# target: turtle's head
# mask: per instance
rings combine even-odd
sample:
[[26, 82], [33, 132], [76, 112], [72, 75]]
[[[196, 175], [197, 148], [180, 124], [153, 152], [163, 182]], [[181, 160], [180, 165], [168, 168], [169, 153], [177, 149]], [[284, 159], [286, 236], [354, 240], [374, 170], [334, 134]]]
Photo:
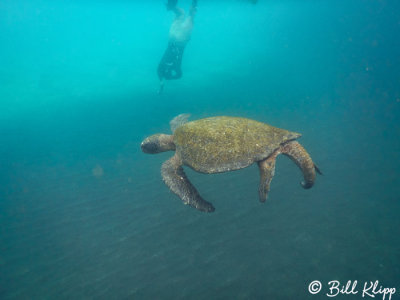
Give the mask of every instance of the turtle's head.
[[175, 145], [173, 141], [173, 137], [172, 135], [160, 134], [155, 134], [143, 140], [141, 144], [141, 149], [144, 153], [153, 154], [173, 150], [175, 150]]

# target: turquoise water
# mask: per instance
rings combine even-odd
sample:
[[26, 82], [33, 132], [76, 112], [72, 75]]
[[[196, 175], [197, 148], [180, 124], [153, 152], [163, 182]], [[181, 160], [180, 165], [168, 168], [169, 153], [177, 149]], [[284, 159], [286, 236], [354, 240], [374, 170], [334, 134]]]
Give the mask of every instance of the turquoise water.
[[[200, 1], [191, 40], [185, 49], [182, 80], [166, 83], [163, 95], [158, 95], [157, 65], [166, 47], [172, 14], [166, 12], [162, 1], [90, 1], [4, 0], [0, 5], [0, 299], [7, 299], [298, 299], [327, 299], [327, 283], [331, 280], [358, 280], [360, 291], [363, 282], [377, 280], [385, 287], [397, 287], [393, 300], [400, 296], [400, 158], [400, 5], [394, 0], [262, 1], [254, 5], [244, 1]], [[184, 205], [163, 183], [160, 174], [161, 164], [173, 154], [145, 155], [140, 150], [140, 141], [156, 132], [169, 133], [169, 120], [181, 113], [192, 113], [192, 119], [220, 115], [240, 116], [254, 119], [303, 134], [300, 141], [323, 172], [311, 190], [300, 188], [301, 173], [289, 159], [279, 156], [268, 202], [261, 204], [258, 200], [258, 170], [255, 165], [239, 171], [205, 176], [185, 167], [186, 173], [205, 199], [213, 203], [217, 210], [211, 214], [202, 213]], [[321, 280], [324, 290], [317, 296], [309, 295], [308, 286], [312, 280]], [[342, 298], [361, 299], [361, 292]], [[186, 10], [190, 1], [179, 1]]]

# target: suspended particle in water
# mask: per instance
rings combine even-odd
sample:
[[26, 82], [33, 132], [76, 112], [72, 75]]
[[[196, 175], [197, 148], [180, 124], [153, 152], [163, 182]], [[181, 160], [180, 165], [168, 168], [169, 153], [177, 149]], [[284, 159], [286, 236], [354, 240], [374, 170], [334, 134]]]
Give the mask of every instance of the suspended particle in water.
[[99, 178], [103, 176], [104, 175], [104, 171], [102, 167], [100, 165], [96, 165], [92, 170], [92, 175], [97, 178]]

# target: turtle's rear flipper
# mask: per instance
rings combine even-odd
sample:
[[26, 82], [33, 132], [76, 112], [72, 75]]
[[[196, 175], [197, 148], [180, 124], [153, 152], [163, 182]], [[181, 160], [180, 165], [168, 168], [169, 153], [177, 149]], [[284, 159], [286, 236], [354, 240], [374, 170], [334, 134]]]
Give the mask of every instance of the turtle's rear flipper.
[[195, 187], [191, 184], [183, 170], [181, 161], [176, 154], [171, 158], [163, 163], [161, 170], [162, 177], [165, 183], [170, 189], [173, 192], [179, 196], [186, 205], [190, 205], [198, 210], [205, 212], [213, 212], [215, 209], [212, 204], [204, 200], [199, 194]]
[[264, 160], [258, 162], [258, 163], [260, 174], [259, 196], [260, 202], [265, 202], [267, 198], [269, 190], [270, 190], [270, 184], [275, 173], [275, 169], [276, 157], [281, 153], [277, 152], [276, 152], [271, 155], [271, 156]]
[[304, 177], [304, 181], [300, 183], [304, 189], [308, 189], [312, 187], [315, 181], [316, 174], [315, 173], [316, 170], [319, 171], [314, 164], [311, 158], [305, 149], [296, 141], [291, 141], [282, 146], [281, 152], [288, 156], [291, 160], [295, 162], [301, 170]]
[[177, 116], [173, 119], [170, 122], [170, 127], [173, 134], [177, 128], [188, 122], [188, 118], [189, 119], [191, 115], [187, 113], [184, 113]]

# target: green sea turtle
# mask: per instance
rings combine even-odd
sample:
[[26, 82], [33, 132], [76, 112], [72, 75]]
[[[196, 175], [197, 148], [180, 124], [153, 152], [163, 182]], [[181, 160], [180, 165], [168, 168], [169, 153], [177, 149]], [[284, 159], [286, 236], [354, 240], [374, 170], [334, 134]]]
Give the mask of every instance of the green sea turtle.
[[274, 175], [276, 157], [281, 153], [287, 155], [296, 163], [303, 173], [304, 181], [300, 184], [306, 189], [313, 187], [316, 175], [315, 171], [320, 172], [305, 149], [296, 140], [301, 134], [274, 127], [264, 123], [244, 118], [223, 116], [213, 117], [187, 122], [189, 114], [181, 114], [173, 119], [170, 123], [173, 135], [161, 134], [156, 134], [146, 138], [140, 145], [143, 152], [153, 154], [171, 150], [175, 151], [175, 155], [163, 164], [161, 170], [162, 178], [171, 191], [178, 195], [184, 203], [202, 211], [211, 212], [215, 210], [212, 204], [204, 200], [186, 176], [182, 167], [184, 164], [201, 173], [216, 173], [237, 170], [248, 166], [255, 162], [259, 164], [260, 176], [259, 197], [261, 202], [265, 202], [270, 188], [270, 183]]

